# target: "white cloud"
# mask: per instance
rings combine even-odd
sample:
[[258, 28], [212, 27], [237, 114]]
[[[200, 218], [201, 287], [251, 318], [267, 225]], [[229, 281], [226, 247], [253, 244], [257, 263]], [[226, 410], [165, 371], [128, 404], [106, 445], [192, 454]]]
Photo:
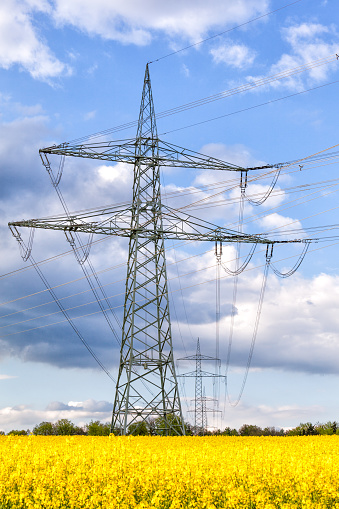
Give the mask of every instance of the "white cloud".
[[[303, 422], [311, 420], [315, 421], [319, 420], [319, 416], [324, 412], [324, 408], [316, 405], [309, 406], [293, 405], [262, 405], [252, 406], [241, 402], [227, 417], [227, 425], [238, 429], [244, 424], [255, 424], [261, 427], [272, 426], [287, 429], [287, 424]], [[232, 395], [233, 399], [237, 397]]]
[[[291, 26], [283, 30], [283, 38], [291, 45], [292, 51], [292, 55], [283, 55], [280, 60], [272, 70], [278, 72], [283, 70], [289, 66], [295, 67], [314, 60], [319, 60], [337, 52], [339, 48], [339, 38], [332, 28], [327, 27], [320, 24], [305, 23], [300, 25]], [[314, 68], [308, 72], [308, 79], [310, 83], [319, 83], [327, 79], [332, 66], [327, 65]]]
[[[339, 342], [339, 320], [337, 309], [339, 302], [339, 277], [323, 274], [309, 279], [301, 277], [300, 272], [287, 279], [278, 279], [273, 274], [269, 276], [252, 363], [253, 368], [275, 369], [302, 373], [325, 374], [334, 374], [338, 372], [339, 362], [336, 353]], [[262, 277], [261, 270], [254, 269], [254, 265], [264, 264], [265, 255], [263, 250], [260, 255], [239, 278], [231, 363], [232, 367], [245, 367], [247, 359], [255, 322]], [[195, 308], [203, 311], [204, 315], [210, 315], [210, 321], [191, 323], [190, 326], [194, 337], [204, 338], [205, 355], [211, 355], [215, 346], [215, 308], [214, 285], [204, 285], [197, 289], [184, 290], [186, 302], [195, 301]], [[221, 284], [221, 301], [222, 317], [220, 323], [220, 337], [227, 339], [230, 326], [230, 313], [232, 298], [233, 281], [223, 273]], [[298, 252], [292, 247], [287, 247], [287, 252], [278, 246], [274, 252], [273, 263], [282, 272], [289, 270], [297, 261], [302, 249], [299, 245]], [[212, 268], [199, 275], [199, 279], [212, 279], [216, 269]], [[222, 262], [232, 269], [231, 257], [226, 250]], [[183, 288], [195, 282], [195, 275], [190, 278], [184, 278], [182, 282]], [[225, 342], [220, 348], [220, 356], [225, 360], [227, 347]], [[309, 253], [306, 260], [315, 255]], [[242, 253], [249, 251], [244, 246]]]
[[[66, 404], [58, 402], [52, 402], [44, 409], [36, 409], [26, 405], [21, 405], [0, 408], [0, 430], [7, 432], [13, 429], [28, 429], [32, 430], [34, 426], [44, 421], [51, 422], [55, 422], [60, 419], [68, 419], [78, 425], [83, 426], [93, 420], [98, 420], [102, 422], [110, 422], [111, 418], [112, 404], [106, 401], [87, 400], [83, 402], [77, 402], [77, 406], [72, 406], [70, 402]], [[310, 420], [317, 421], [324, 412], [324, 408], [316, 405], [275, 405], [265, 405], [261, 404], [254, 406], [242, 402], [230, 413], [228, 410], [227, 420], [222, 426], [229, 426], [238, 428], [245, 423], [255, 424], [262, 427], [271, 426], [279, 426], [296, 425], [301, 421], [306, 421]], [[188, 420], [192, 420], [192, 414], [186, 416]]]
[[18, 378], [15, 376], [8, 375], [2, 374], [0, 374], [0, 380], [5, 380], [9, 379]]
[[289, 42], [294, 49], [296, 49], [300, 42], [313, 40], [320, 35], [327, 34], [331, 31], [329, 28], [320, 24], [310, 23], [311, 24], [303, 23], [303, 24], [291, 26], [283, 29], [284, 38]]
[[272, 213], [258, 220], [258, 224], [266, 230], [264, 231], [271, 233], [271, 232], [275, 233], [278, 230], [283, 231], [296, 230], [294, 229], [302, 230], [302, 226], [299, 220], [294, 219], [286, 216], [283, 216], [277, 213]]
[[58, 402], [51, 402], [46, 409], [42, 410], [35, 409], [28, 405], [19, 405], [11, 407], [5, 407], [0, 409], [0, 429], [4, 430], [7, 432], [13, 429], [31, 429], [42, 421], [55, 422], [60, 419], [68, 419], [78, 425], [82, 426], [92, 420], [100, 420], [104, 422], [110, 421], [112, 404], [105, 401], [96, 401], [91, 399], [83, 402], [70, 402], [66, 404]]
[[119, 183], [119, 187], [124, 186], [131, 186], [133, 179], [133, 172], [130, 165], [125, 163], [118, 163], [115, 165], [108, 166], [106, 165], [101, 165], [97, 170], [99, 176], [102, 182], [101, 185], [105, 185], [108, 183]]
[[[290, 47], [290, 52], [282, 55], [276, 64], [272, 65], [267, 75], [270, 76], [278, 74], [316, 60], [321, 60], [337, 53], [339, 48], [339, 38], [334, 28], [315, 23], [304, 23], [297, 25], [293, 25], [286, 27], [282, 30], [282, 38]], [[336, 61], [330, 64], [315, 66], [309, 70], [286, 78], [271, 82], [269, 86], [276, 88], [286, 88], [290, 90], [302, 91], [305, 87], [305, 83], [308, 86], [316, 85], [325, 81], [329, 78], [329, 74], [337, 67]], [[247, 76], [249, 82], [264, 78], [264, 76]]]
[[212, 56], [215, 63], [224, 63], [232, 67], [243, 69], [252, 65], [255, 58], [255, 52], [246, 46], [242, 44], [225, 44], [211, 50], [210, 52]]
[[265, 12], [268, 8], [268, 0], [240, 0], [236, 2], [225, 2], [218, 0], [212, 0], [208, 2], [201, 0], [174, 0], [170, 2], [160, 2], [156, 0], [146, 0], [142, 3], [137, 0], [128, 0], [124, 2], [117, 0], [98, 0], [94, 2], [90, 0], [55, 0], [54, 19], [61, 25], [67, 24], [75, 26], [86, 32], [122, 42], [142, 45], [149, 44], [154, 32], [161, 31], [173, 36], [180, 36], [195, 40], [200, 38], [210, 29], [214, 27], [227, 27], [231, 25], [243, 22]]
[[96, 115], [96, 111], [94, 110], [89, 112], [88, 112], [84, 115], [84, 119], [85, 121], [93, 119]]
[[182, 66], [182, 71], [185, 76], [185, 77], [189, 77], [190, 75], [190, 71], [188, 67], [184, 64]]
[[53, 55], [46, 43], [40, 38], [38, 33], [32, 22], [32, 16], [35, 11], [42, 13], [49, 14], [51, 9], [48, 1], [38, 0], [28, 0], [24, 1], [14, 0], [8, 0], [0, 3], [0, 66], [7, 69], [16, 64], [30, 73], [33, 78], [44, 80], [57, 77], [71, 72], [70, 68]]
[[257, 159], [252, 155], [247, 147], [241, 144], [230, 145], [226, 145], [221, 143], [210, 143], [203, 146], [201, 152], [237, 165], [245, 167], [260, 165], [266, 164], [262, 161]]

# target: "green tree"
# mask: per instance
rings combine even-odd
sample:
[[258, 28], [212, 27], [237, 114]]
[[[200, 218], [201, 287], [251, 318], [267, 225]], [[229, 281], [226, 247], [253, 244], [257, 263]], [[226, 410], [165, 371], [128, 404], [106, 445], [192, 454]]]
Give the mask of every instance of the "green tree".
[[320, 435], [330, 435], [337, 434], [339, 426], [337, 422], [335, 421], [329, 421], [325, 423], [316, 423], [315, 428]]
[[33, 434], [36, 435], [46, 435], [44, 436], [50, 435], [54, 435], [55, 433], [54, 425], [50, 422], [44, 421], [34, 427], [33, 430]]
[[30, 432], [30, 430], [11, 430], [8, 434], [8, 435], [21, 436], [27, 436]]
[[183, 422], [175, 414], [169, 413], [167, 416], [167, 424], [164, 418], [160, 417], [155, 421], [156, 427], [156, 431], [157, 435], [164, 436], [175, 436], [182, 435], [182, 424], [184, 429], [188, 431], [188, 426]]
[[229, 436], [235, 436], [239, 435], [238, 431], [234, 428], [233, 429], [229, 427], [226, 427], [224, 431], [223, 433], [222, 431], [222, 435]]
[[153, 436], [157, 435], [156, 423], [156, 419], [152, 417], [150, 417], [146, 419], [147, 424], [149, 431], [149, 435]]
[[89, 424], [86, 426], [87, 430], [87, 434], [90, 436], [106, 436], [110, 434], [110, 424], [108, 423], [103, 424], [102, 422], [101, 424], [99, 420], [95, 421], [91, 420]]
[[316, 428], [312, 423], [308, 422], [306, 423], [301, 423], [296, 427], [292, 429], [287, 432], [287, 435], [292, 436], [315, 435], [319, 434], [318, 430]]
[[266, 427], [262, 430], [263, 432], [262, 434], [265, 436], [284, 436], [285, 434], [284, 430], [282, 429], [279, 430], [274, 427], [274, 426], [272, 427], [268, 426], [270, 427]]
[[254, 425], [244, 424], [239, 429], [239, 435], [244, 436], [261, 436], [264, 434], [262, 428], [258, 426]]
[[184, 424], [185, 430], [185, 435], [188, 436], [193, 436], [194, 434], [193, 426], [189, 423], [185, 422]]
[[128, 430], [128, 435], [132, 435], [137, 436], [135, 435], [142, 436], [146, 436], [150, 434], [149, 426], [148, 425], [146, 421], [138, 421], [129, 425]]
[[54, 430], [56, 435], [85, 435], [86, 433], [83, 428], [77, 426], [69, 420], [67, 419], [59, 419], [54, 425]]

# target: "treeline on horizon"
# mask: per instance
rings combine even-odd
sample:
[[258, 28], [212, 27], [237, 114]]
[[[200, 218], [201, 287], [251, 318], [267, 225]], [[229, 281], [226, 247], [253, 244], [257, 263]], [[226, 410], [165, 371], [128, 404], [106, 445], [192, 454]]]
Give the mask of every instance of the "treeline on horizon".
[[[309, 422], [300, 424], [294, 428], [287, 430], [270, 427], [262, 428], [256, 425], [244, 424], [238, 429], [227, 427], [223, 430], [196, 429], [188, 423], [184, 423], [186, 435], [191, 436], [292, 436], [325, 435], [339, 435], [339, 422], [333, 421], [329, 421], [325, 423], [319, 423], [313, 424]], [[11, 430], [7, 435], [25, 436], [32, 435], [66, 435], [107, 436], [111, 434], [110, 423], [103, 423], [91, 420], [90, 423], [82, 427], [76, 425], [67, 419], [60, 419], [55, 423], [44, 421], [34, 427], [33, 430]], [[168, 433], [164, 432], [164, 425], [162, 419], [151, 419], [148, 421], [136, 422], [130, 425], [128, 429], [128, 435], [141, 436], [178, 435], [175, 431]], [[120, 435], [120, 430], [116, 429], [113, 434]], [[177, 427], [178, 423], [172, 422], [173, 427]], [[0, 431], [0, 435], [6, 435], [5, 431]]]

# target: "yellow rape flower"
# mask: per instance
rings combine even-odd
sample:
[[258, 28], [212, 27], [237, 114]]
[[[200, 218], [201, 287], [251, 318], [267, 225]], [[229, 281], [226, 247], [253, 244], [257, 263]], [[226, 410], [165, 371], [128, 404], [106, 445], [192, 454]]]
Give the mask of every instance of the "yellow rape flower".
[[98, 509], [240, 509], [311, 509], [339, 508], [339, 436], [287, 437], [88, 437], [81, 436], [67, 437], [34, 436], [30, 437], [0, 436], [0, 509]]

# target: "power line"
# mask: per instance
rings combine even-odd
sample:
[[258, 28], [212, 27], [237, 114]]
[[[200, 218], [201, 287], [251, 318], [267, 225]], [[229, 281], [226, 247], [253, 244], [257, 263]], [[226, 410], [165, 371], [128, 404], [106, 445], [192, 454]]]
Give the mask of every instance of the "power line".
[[[156, 120], [161, 119], [176, 114], [226, 98], [237, 94], [246, 92], [279, 80], [293, 76], [300, 73], [337, 61], [336, 54], [334, 53], [316, 60], [308, 62], [296, 67], [286, 69], [276, 74], [260, 78], [231, 89], [225, 90], [217, 93], [213, 95], [198, 99], [189, 103], [186, 103], [161, 112], [156, 115]], [[133, 127], [137, 127], [138, 121], [136, 120], [110, 128], [92, 134], [77, 138], [66, 143], [70, 144], [79, 143], [86, 140], [91, 139], [91, 140]]]
[[[72, 328], [82, 343], [97, 363], [110, 379], [113, 383], [117, 382], [108, 370], [100, 360], [88, 343], [75, 325], [73, 321], [70, 317], [65, 309], [60, 302], [52, 288], [50, 286], [46, 278], [39, 267], [35, 263], [35, 261], [30, 254], [29, 258], [31, 262], [34, 266], [39, 276], [46, 288], [52, 296], [59, 308]], [[19, 242], [24, 246], [23, 241], [18, 237]]]
[[246, 383], [252, 359], [260, 321], [265, 293], [268, 276], [268, 273], [271, 261], [273, 249], [273, 245], [271, 246], [267, 246], [266, 259], [262, 283], [260, 291], [258, 306], [255, 321], [247, 362], [243, 379], [241, 387], [237, 398], [235, 402], [231, 402], [230, 397], [229, 400], [230, 405], [234, 407], [238, 405], [242, 396]]
[[[0, 303], [0, 307], [6, 305], [31, 297], [44, 293], [49, 290], [46, 289], [13, 299]], [[67, 281], [51, 287], [51, 289], [54, 289], [69, 285], [86, 279], [86, 276], [82, 276], [82, 277]], [[115, 266], [112, 266], [97, 272], [97, 274], [102, 274], [115, 269], [120, 268], [126, 265], [124, 262]], [[202, 254], [198, 254], [183, 258], [172, 263], [167, 264], [168, 267], [191, 259], [199, 256]], [[50, 301], [37, 306], [32, 307], [34, 308], [29, 308], [13, 313], [6, 315], [0, 316], [0, 318], [3, 318], [19, 312], [23, 312], [38, 307], [53, 303], [55, 301]], [[61, 298], [58, 300], [63, 300], [86, 293], [90, 292], [92, 290], [90, 289], [82, 291]], [[124, 278], [102, 285], [105, 286], [109, 286], [126, 280]], [[192, 243], [192, 241], [180, 243], [181, 246], [187, 244]], [[35, 268], [35, 266], [30, 266], [30, 268]], [[171, 249], [175, 249], [173, 246]], [[36, 265], [40, 265], [37, 262]]]
[[[339, 224], [335, 224], [333, 225], [328, 225], [316, 227], [310, 227], [309, 229], [301, 230], [314, 235], [335, 229], [339, 229]], [[178, 278], [179, 282], [181, 278], [194, 275], [200, 272], [214, 268], [217, 265], [215, 264], [209, 266], [182, 274], [169, 278], [169, 282]], [[180, 289], [172, 290], [168, 293], [172, 294], [203, 284], [214, 281], [216, 280], [214, 279], [188, 286], [184, 287], [183, 288], [180, 282]], [[66, 312], [72, 309], [83, 307], [95, 303], [96, 301], [91, 302], [61, 310], [62, 312]], [[339, 234], [317, 240], [317, 242], [332, 240], [337, 239]], [[300, 255], [290, 255], [292, 256], [285, 257], [278, 260], [275, 262], [280, 262], [295, 258]], [[93, 312], [78, 316], [76, 319], [94, 315], [100, 313], [100, 311]], [[27, 330], [5, 335], [0, 337], [5, 337], [33, 330], [41, 327], [36, 327]], [[250, 268], [244, 268], [243, 272], [254, 270], [262, 267], [262, 265], [257, 265]], [[46, 314], [39, 317], [35, 317], [31, 319], [40, 319], [60, 312], [60, 311], [52, 313]], [[329, 247], [338, 243], [318, 248], [308, 251], [312, 252]], [[120, 293], [109, 296], [110, 299], [123, 295], [123, 293]], [[44, 327], [65, 322], [63, 321], [41, 326]], [[15, 322], [7, 326], [14, 326], [24, 322]], [[117, 305], [112, 309], [117, 309], [123, 307], [123, 305]], [[220, 276], [221, 279], [229, 277], [228, 272], [226, 276]], [[295, 233], [300, 233], [300, 230], [294, 230]], [[54, 288], [49, 287], [49, 291]], [[224, 260], [222, 264], [226, 263]], [[259, 251], [263, 252], [264, 250]], [[25, 321], [32, 320], [30, 319]]]
[[[196, 185], [192, 188], [187, 188], [187, 190], [181, 190], [170, 192], [163, 192], [162, 194], [165, 198], [170, 199], [199, 193], [220, 187], [224, 187], [222, 191], [207, 198], [211, 199], [220, 194], [226, 193], [238, 187], [238, 179], [229, 179], [224, 181], [220, 181], [212, 184]], [[306, 190], [304, 188], [332, 182], [337, 182], [339, 179], [332, 179], [330, 180], [320, 181], [308, 184], [304, 184], [287, 188], [280, 188], [271, 194], [275, 196], [281, 194], [286, 194], [286, 190], [290, 193]], [[40, 266], [44, 264], [49, 263], [65, 256], [73, 254], [73, 249], [39, 261], [35, 263]], [[32, 264], [0, 275], [0, 280], [34, 268]], [[228, 205], [239, 202], [239, 197], [235, 198], [227, 198], [227, 202], [223, 201], [222, 205]], [[121, 263], [98, 272], [98, 274], [124, 266], [125, 262]], [[106, 237], [92, 242], [93, 245], [107, 241], [110, 238]], [[215, 202], [210, 205], [204, 205], [204, 208], [208, 208], [211, 206], [218, 206], [218, 202]], [[95, 209], [84, 209], [73, 213], [88, 212]], [[193, 203], [188, 206], [192, 211], [201, 207], [195, 207]], [[284, 172], [284, 175], [295, 173], [299, 173], [300, 169], [292, 172]], [[324, 164], [315, 166], [310, 169], [325, 167], [327, 165]], [[253, 197], [260, 196], [260, 193], [255, 193], [248, 196]], [[339, 157], [339, 152], [333, 153], [333, 157]], [[232, 184], [232, 187], [224, 188], [225, 184]], [[264, 179], [267, 174], [263, 174], [260, 178]], [[328, 165], [337, 163], [337, 161], [326, 164]], [[129, 204], [125, 202], [121, 204], [125, 206]], [[309, 168], [304, 167], [303, 172]], [[255, 219], [260, 215], [254, 215]], [[73, 281], [76, 281], [84, 278], [80, 278]], [[108, 209], [112, 205], [107, 205]], [[0, 306], [7, 303], [3, 302]], [[325, 186], [321, 189], [329, 187]], [[85, 246], [78, 246], [80, 248]], [[327, 156], [324, 160], [328, 158]]]
[[[295, 204], [291, 206], [290, 203], [282, 208], [281, 209], [281, 205], [276, 207], [271, 208], [267, 211], [261, 214], [256, 214], [252, 216], [252, 219], [248, 218], [244, 223], [247, 224], [256, 220], [261, 219], [270, 215], [266, 212], [270, 212], [273, 210], [277, 210], [282, 211], [301, 204], [306, 203], [311, 200], [306, 200], [302, 202]], [[338, 178], [326, 181], [322, 181], [311, 184], [305, 184], [300, 186], [296, 186], [286, 189], [290, 190], [308, 187], [324, 183], [331, 183], [327, 186], [322, 187], [317, 191], [322, 191], [325, 189], [338, 185], [332, 182], [337, 182]], [[4, 302], [0, 304], [0, 306], [6, 305], [17, 301], [26, 298], [34, 296], [47, 291], [46, 289], [41, 291], [37, 292]], [[81, 277], [60, 284], [52, 287], [53, 289], [77, 282], [85, 279], [85, 277]], [[120, 268], [125, 265], [125, 263], [121, 263], [114, 266], [109, 267], [96, 273], [101, 274], [115, 269]], [[63, 256], [71, 253], [70, 251], [42, 261], [35, 264], [39, 265], [43, 263], [52, 261], [59, 256]], [[175, 261], [174, 265], [181, 262], [201, 255], [198, 254]], [[82, 292], [79, 292], [63, 298], [62, 299], [70, 298], [70, 297], [82, 294], [88, 292], [86, 291]], [[117, 280], [107, 284], [106, 286], [117, 283], [124, 280]], [[308, 196], [312, 196], [316, 191], [308, 194]], [[335, 190], [328, 193], [325, 196], [334, 192], [336, 192], [336, 188]], [[298, 198], [292, 201], [296, 202], [302, 198]], [[312, 200], [320, 198], [319, 197], [315, 197], [310, 199]], [[226, 226], [231, 226], [235, 223], [230, 223]], [[35, 268], [32, 264], [29, 268]], [[214, 203], [209, 206], [216, 206]], [[285, 192], [286, 190], [282, 189], [281, 191]], [[9, 316], [10, 315], [5, 315], [2, 317]], [[232, 199], [238, 201], [238, 197], [237, 199]], [[224, 192], [230, 189], [226, 189]], [[323, 193], [320, 197], [323, 197]], [[291, 233], [289, 229], [288, 233]], [[28, 270], [26, 268], [22, 270]], [[15, 273], [18, 271], [12, 271]], [[168, 264], [169, 266], [173, 264]], [[50, 303], [45, 303], [45, 305]], [[323, 212], [327, 212], [327, 210]], [[107, 238], [100, 241], [107, 239]]]
[[[338, 147], [339, 143], [335, 145], [319, 151], [313, 154], [288, 163], [282, 163], [278, 165], [271, 166], [269, 171], [266, 172], [262, 175], [252, 177], [249, 179], [247, 179], [247, 183], [252, 183], [258, 180], [268, 176], [276, 173], [278, 167], [287, 168], [295, 166], [297, 164], [303, 163], [307, 164], [311, 161], [312, 163], [315, 159], [319, 160], [322, 156], [321, 155], [328, 151]], [[193, 203], [195, 204], [200, 203], [206, 201], [208, 198], [204, 198], [197, 201]], [[186, 205], [175, 210], [179, 211], [184, 210], [190, 206]], [[221, 194], [220, 192], [216, 194]], [[328, 153], [327, 156], [324, 157], [328, 157]], [[272, 170], [271, 168], [275, 168]]]
[[[28, 332], [38, 329], [60, 324], [61, 323], [65, 323], [68, 319], [36, 327], [33, 328], [4, 335], [1, 335], [0, 338], [4, 338], [10, 336]], [[214, 277], [211, 279], [183, 287], [182, 286], [182, 290], [187, 290], [199, 286], [210, 283], [215, 283], [215, 277]], [[308, 253], [314, 252], [338, 245], [339, 245], [339, 241], [331, 244], [313, 249], [309, 249]], [[194, 271], [184, 274], [179, 275], [181, 278], [195, 273], [214, 268], [216, 264]], [[74, 319], [84, 318], [90, 316], [101, 313], [101, 311], [94, 311], [96, 312], [89, 313], [75, 317]], [[265, 263], [264, 265], [259, 265], [245, 269], [244, 272], [246, 272], [265, 267]], [[275, 261], [280, 262], [295, 258], [300, 255], [293, 255], [291, 256], [285, 257]], [[338, 239], [338, 235], [325, 238], [324, 240], [334, 240]], [[182, 291], [179, 289], [174, 290], [170, 290], [172, 294]], [[220, 279], [225, 279], [231, 277], [228, 275], [220, 276]], [[122, 305], [114, 306], [114, 309], [118, 309], [123, 307], [125, 305], [121, 304]], [[109, 297], [112, 298], [113, 296]]]
[[150, 64], [155, 63], [159, 61], [174, 55], [191, 48], [213, 39], [249, 24], [277, 12], [297, 3], [303, 0], [297, 0], [293, 2], [257, 17], [219, 33], [202, 40], [180, 49], [158, 58], [152, 61], [147, 62]]
[[[315, 199], [321, 198], [324, 196], [323, 194], [319, 197], [315, 197], [305, 201], [292, 205], [289, 204], [283, 208], [279, 206], [271, 208], [263, 213], [252, 216], [252, 219], [248, 218], [244, 224], [247, 224], [256, 220], [261, 219], [269, 216], [268, 211], [277, 210], [281, 211], [288, 209]], [[4, 302], [0, 304], [0, 306], [6, 305], [17, 301], [23, 299], [28, 298], [45, 292], [48, 290], [42, 290], [37, 292]], [[52, 287], [53, 289], [77, 282], [85, 279], [85, 277], [81, 277], [60, 284]], [[111, 266], [96, 273], [98, 274], [102, 274], [114, 269], [119, 268], [126, 264], [122, 263], [115, 266]], [[54, 301], [51, 301], [40, 305], [30, 308], [5, 315], [0, 318], [2, 318], [21, 312], [25, 311], [52, 303]], [[177, 260], [171, 264], [167, 266], [176, 265], [181, 262], [186, 261], [195, 257], [200, 256], [200, 254]], [[87, 291], [80, 292], [64, 297], [59, 300], [61, 300], [76, 296], [82, 294], [86, 293], [91, 290], [85, 290]], [[120, 279], [103, 286], [107, 286], [121, 282], [124, 279]], [[337, 191], [336, 189], [327, 193], [325, 196]], [[326, 188], [335, 186], [337, 184], [333, 184], [325, 187]], [[302, 186], [296, 186], [296, 188], [309, 186], [307, 184]], [[319, 214], [327, 212], [331, 209], [320, 212]], [[235, 223], [229, 223], [227, 227], [231, 226]], [[288, 234], [292, 234], [292, 230], [288, 230]], [[315, 192], [308, 194], [308, 196], [312, 196]], [[319, 232], [319, 227], [313, 227], [313, 229], [317, 229]], [[301, 198], [296, 198], [298, 199], [292, 201], [297, 202]], [[325, 189], [321, 187], [319, 191], [323, 191]], [[287, 225], [285, 225], [278, 228], [280, 229]], [[331, 181], [321, 181], [324, 182], [333, 182]], [[53, 259], [51, 258], [46, 261], [50, 261]], [[299, 230], [294, 233], [300, 233]], [[308, 227], [307, 231], [311, 230]], [[30, 266], [31, 269], [35, 266]], [[282, 235], [287, 234], [283, 232]], [[338, 179], [332, 179], [335, 181]], [[318, 183], [312, 184], [314, 185]], [[302, 218], [302, 220], [306, 218]]]
[[160, 134], [161, 136], [169, 134], [178, 131], [186, 129], [207, 123], [223, 118], [254, 109], [270, 104], [284, 100], [293, 97], [312, 91], [331, 85], [335, 84], [339, 82], [339, 80], [331, 82], [292, 94], [286, 96], [271, 100], [262, 103], [229, 113], [217, 116], [207, 120], [201, 121], [164, 132]]

